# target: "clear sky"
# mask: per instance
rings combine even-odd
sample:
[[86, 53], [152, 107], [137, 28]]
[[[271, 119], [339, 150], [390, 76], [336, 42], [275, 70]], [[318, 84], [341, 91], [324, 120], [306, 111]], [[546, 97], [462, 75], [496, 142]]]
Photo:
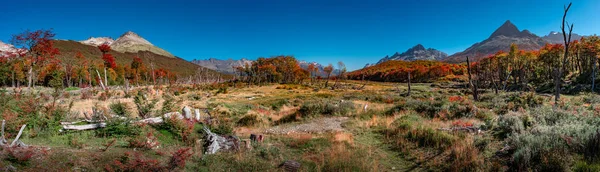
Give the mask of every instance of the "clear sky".
[[[400, 1], [364, 0], [360, 1], [350, 0], [220, 0], [209, 1], [145, 0], [57, 0], [49, 1], [28, 0], [24, 1], [8, 0], [0, 2], [0, 40], [7, 42], [13, 34], [19, 33], [27, 29], [54, 29], [58, 39], [83, 40], [90, 37], [107, 36], [116, 38], [126, 31], [134, 31], [154, 44], [186, 60], [214, 58], [229, 59], [266, 57], [274, 55], [295, 55], [299, 60], [314, 61], [325, 64], [344, 60], [350, 70], [361, 68], [367, 63], [374, 63], [384, 56], [403, 51], [419, 43], [428, 48], [434, 48], [450, 54], [464, 50], [474, 43], [484, 40], [498, 27], [509, 19], [520, 29], [527, 29], [540, 36], [559, 29], [563, 6], [569, 2], [565, 0], [537, 0], [533, 1], [511, 0], [496, 1], [480, 0], [412, 0]], [[600, 28], [600, 0], [576, 0], [567, 19], [575, 24], [574, 32], [586, 35], [597, 34]]]

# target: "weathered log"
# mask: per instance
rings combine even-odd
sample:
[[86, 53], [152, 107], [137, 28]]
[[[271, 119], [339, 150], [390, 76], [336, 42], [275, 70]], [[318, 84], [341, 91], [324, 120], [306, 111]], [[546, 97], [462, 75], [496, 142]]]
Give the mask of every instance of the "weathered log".
[[[26, 126], [27, 125], [22, 125], [22, 126], [18, 134], [15, 139], [10, 145], [10, 147], [12, 147], [16, 145], [17, 145], [17, 141], [18, 143], [20, 136], [21, 138], [22, 133]], [[19, 143], [19, 146], [20, 145], [24, 144], [22, 143], [23, 142]]]
[[102, 128], [106, 127], [106, 123], [102, 122], [102, 123], [89, 124], [83, 125], [63, 125], [63, 129], [68, 130], [79, 130], [77, 131], [86, 130]]
[[143, 119], [136, 122], [138, 123], [142, 123], [155, 124], [164, 122], [163, 118], [161, 117], [157, 117], [153, 118], [151, 118]]
[[205, 125], [203, 129], [206, 134], [205, 143], [206, 150], [205, 154], [214, 154], [218, 152], [219, 151], [238, 151], [239, 149], [239, 139], [233, 136], [229, 136], [223, 137], [211, 132]]
[[1, 128], [2, 126], [1, 132], [0, 145], [4, 145], [8, 144], [8, 142], [5, 137], [5, 120], [2, 120], [2, 124]]

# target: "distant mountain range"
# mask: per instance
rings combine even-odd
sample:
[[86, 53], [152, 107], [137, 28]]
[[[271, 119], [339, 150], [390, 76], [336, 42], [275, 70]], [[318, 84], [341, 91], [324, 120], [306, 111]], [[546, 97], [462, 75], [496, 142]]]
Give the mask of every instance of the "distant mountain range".
[[[445, 53], [432, 48], [430, 48], [426, 49], [423, 45], [419, 44], [417, 44], [417, 45], [413, 47], [402, 53], [397, 52], [391, 56], [386, 56], [378, 61], [376, 64], [379, 64], [387, 61], [394, 60], [412, 61], [419, 60], [441, 60], [449, 56]], [[368, 64], [365, 66], [371, 66], [375, 64], [373, 64]]]
[[[554, 44], [564, 44], [564, 39], [562, 33], [563, 32], [557, 32], [553, 31], [546, 35], [541, 38], [548, 42]], [[572, 42], [574, 40], [579, 40], [583, 37], [585, 37], [586, 36], [579, 35], [575, 33], [572, 33], [571, 38]]]
[[17, 52], [17, 47], [16, 49], [13, 45], [5, 43], [1, 41], [0, 42], [0, 56], [2, 56], [12, 54]]
[[[546, 43], [559, 44], [564, 44], [562, 33], [553, 31], [542, 37], [536, 35], [527, 30], [520, 31], [513, 23], [508, 20], [498, 28], [486, 39], [473, 45], [465, 50], [449, 56], [445, 53], [431, 48], [425, 49], [425, 47], [419, 44], [402, 53], [396, 53], [391, 56], [386, 56], [378, 61], [376, 65], [386, 61], [393, 60], [413, 61], [416, 60], [439, 60], [454, 63], [460, 63], [465, 61], [467, 56], [472, 60], [476, 61], [488, 55], [493, 54], [501, 50], [504, 51], [508, 51], [511, 44], [514, 43], [522, 50], [537, 50], [544, 46]], [[571, 40], [578, 40], [586, 36], [579, 35], [573, 32]], [[365, 67], [373, 66], [374, 64], [367, 64]]]
[[98, 46], [104, 44], [110, 45], [113, 50], [124, 53], [127, 52], [132, 53], [136, 53], [140, 51], [148, 51], [160, 55], [170, 57], [176, 57], [168, 52], [160, 48], [155, 46], [148, 41], [137, 34], [133, 32], [129, 31], [121, 35], [116, 41], [109, 37], [96, 37], [98, 38], [91, 37], [87, 40], [79, 41], [81, 43], [88, 45], [94, 46]]
[[234, 60], [230, 59], [226, 60], [222, 60], [214, 58], [208, 58], [210, 59], [202, 60], [197, 60], [195, 59], [191, 61], [193, 63], [209, 69], [215, 70], [219, 72], [230, 74], [234, 74], [235, 72], [234, 67], [240, 66], [244, 66], [246, 64], [251, 65], [252, 61], [253, 60], [248, 60], [243, 58], [239, 60]]

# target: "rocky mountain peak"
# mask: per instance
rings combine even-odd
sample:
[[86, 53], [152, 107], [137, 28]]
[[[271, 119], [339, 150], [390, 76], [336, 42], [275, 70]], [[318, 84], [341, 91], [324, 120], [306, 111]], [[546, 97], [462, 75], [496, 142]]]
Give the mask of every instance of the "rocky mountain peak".
[[511, 24], [510, 20], [507, 20], [506, 22], [493, 32], [491, 36], [488, 38], [492, 38], [503, 35], [504, 36], [511, 37], [515, 37], [520, 35], [521, 33], [517, 27], [512, 23]]
[[107, 44], [109, 45], [113, 43], [114, 41], [115, 40], [109, 37], [91, 37], [86, 40], [83, 41], [79, 41], [79, 42], [87, 45], [98, 46], [103, 44]]
[[447, 62], [457, 63], [464, 62], [466, 56], [471, 57], [472, 61], [476, 61], [488, 55], [493, 54], [499, 51], [508, 51], [511, 44], [515, 44], [522, 50], [536, 50], [540, 48], [548, 42], [527, 30], [519, 31], [517, 27], [512, 23], [508, 20], [492, 33], [490, 37], [480, 42], [473, 44], [472, 46], [461, 52], [456, 53], [443, 60]]
[[415, 51], [426, 50], [424, 46], [421, 44], [417, 44], [417, 45], [411, 48], [410, 50]]
[[386, 56], [380, 60], [379, 60], [378, 64], [386, 61], [395, 60], [413, 61], [416, 60], [439, 60], [447, 57], [448, 55], [447, 54], [432, 48], [426, 48], [421, 44], [417, 44], [406, 51], [402, 53], [397, 52], [391, 56]]
[[131, 31], [127, 31], [118, 38], [115, 42], [116, 43], [129, 42], [135, 44], [141, 44], [152, 45], [150, 42], [143, 38], [139, 35], [138, 34]]

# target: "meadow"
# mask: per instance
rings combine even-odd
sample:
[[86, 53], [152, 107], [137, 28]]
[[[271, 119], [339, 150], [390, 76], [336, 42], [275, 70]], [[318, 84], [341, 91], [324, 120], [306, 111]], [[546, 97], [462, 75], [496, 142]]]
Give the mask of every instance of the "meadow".
[[[323, 89], [324, 81], [317, 80], [314, 84], [265, 84], [261, 86], [228, 83], [196, 85], [165, 85], [133, 87], [126, 93], [120, 87], [112, 87], [106, 91], [99, 88], [75, 88], [55, 89], [40, 87], [29, 89], [3, 89], [0, 96], [2, 117], [6, 122], [6, 137], [10, 142], [23, 124], [28, 124], [20, 139], [27, 147], [6, 147], [0, 152], [1, 166], [26, 171], [48, 170], [57, 171], [284, 171], [280, 166], [285, 161], [292, 160], [301, 164], [300, 171], [543, 171], [551, 170], [568, 171], [597, 171], [600, 167], [598, 163], [600, 135], [600, 96], [590, 93], [563, 96], [559, 104], [554, 106], [551, 96], [529, 92], [501, 92], [497, 94], [490, 90], [482, 90], [479, 101], [473, 101], [463, 82], [413, 83], [411, 96], [405, 96], [406, 84], [352, 81], [339, 82], [334, 89]], [[203, 126], [220, 135], [232, 135], [242, 140], [248, 140], [251, 134], [264, 134], [264, 142], [251, 142], [249, 147], [242, 145], [236, 150], [206, 154], [206, 140]], [[200, 121], [165, 117], [163, 123], [149, 124], [132, 122], [143, 118], [160, 117], [166, 113], [180, 111], [185, 106], [195, 109], [208, 109]], [[61, 122], [82, 121], [74, 125], [90, 124], [86, 121], [104, 121], [105, 127], [84, 131], [61, 130]]]

